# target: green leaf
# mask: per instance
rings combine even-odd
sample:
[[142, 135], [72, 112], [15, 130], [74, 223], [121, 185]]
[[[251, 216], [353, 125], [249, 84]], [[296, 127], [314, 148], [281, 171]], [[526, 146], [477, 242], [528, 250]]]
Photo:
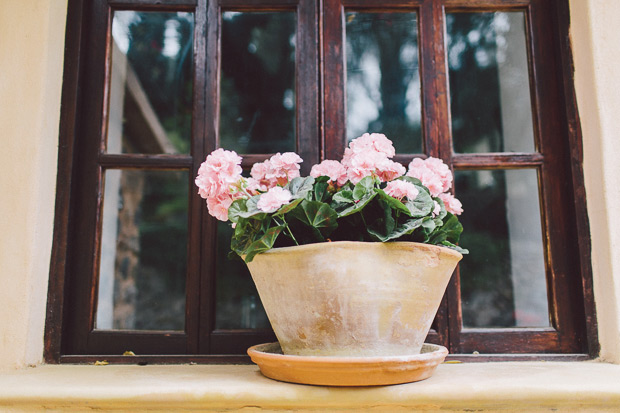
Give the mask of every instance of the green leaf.
[[246, 263], [251, 262], [256, 255], [260, 253], [264, 252], [272, 248], [279, 234], [284, 230], [285, 226], [277, 226], [269, 229], [262, 237], [250, 244], [248, 248], [244, 252], [245, 257], [244, 259]]
[[432, 212], [434, 208], [434, 204], [433, 200], [430, 195], [426, 190], [419, 190], [418, 196], [413, 200], [408, 200], [405, 204], [410, 213], [411, 217], [423, 217], [428, 215]]
[[464, 255], [469, 254], [469, 250], [463, 248], [459, 246], [448, 241], [443, 241], [441, 244], [441, 245], [452, 249]]
[[[326, 182], [315, 182], [314, 187], [314, 200], [322, 202], [326, 197], [327, 199], [327, 190], [329, 186], [330, 185]], [[321, 178], [325, 178], [323, 177], [318, 177]]]
[[444, 222], [443, 226], [441, 227], [442, 231], [446, 232], [446, 240], [452, 243], [457, 244], [460, 238], [461, 233], [463, 232], [463, 228], [457, 217], [451, 213], [447, 213], [446, 218], [447, 218]]
[[387, 241], [395, 240], [405, 235], [408, 235], [412, 233], [418, 228], [422, 226], [426, 221], [430, 220], [429, 216], [424, 218], [414, 219], [410, 219], [399, 225], [397, 227], [390, 236]]
[[379, 197], [385, 202], [393, 209], [397, 210], [407, 215], [407, 216], [411, 216], [410, 210], [399, 200], [391, 196], [386, 193], [381, 189], [375, 189]]
[[307, 177], [297, 177], [292, 179], [284, 188], [289, 190], [292, 195], [292, 199], [307, 198], [309, 193], [313, 190], [313, 185], [315, 181], [314, 177], [309, 176]]
[[355, 200], [356, 203], [337, 213], [339, 218], [347, 216], [353, 214], [362, 210], [377, 194], [374, 190], [366, 194], [363, 198], [359, 200]]
[[363, 211], [362, 213], [367, 224], [367, 232], [378, 241], [385, 242], [389, 240], [396, 227], [396, 222], [393, 216], [391, 207], [383, 199], [377, 199], [377, 202], [373, 203], [373, 207]]
[[353, 196], [354, 200], [361, 200], [370, 193], [374, 193], [375, 186], [375, 182], [373, 176], [367, 176], [360, 181], [356, 184], [353, 190]]
[[259, 220], [249, 219], [242, 219], [237, 225], [231, 239], [231, 249], [240, 256], [244, 255], [245, 251], [249, 246], [263, 231], [263, 222]]
[[298, 198], [287, 204], [283, 206], [277, 211], [273, 214], [276, 216], [280, 216], [285, 214], [289, 212], [298, 206], [304, 199], [302, 198]]
[[288, 216], [296, 219], [306, 225], [319, 231], [322, 237], [326, 237], [338, 226], [337, 221], [338, 215], [328, 204], [321, 202], [304, 200], [299, 206], [290, 212]]
[[353, 192], [350, 190], [342, 190], [336, 193], [335, 193], [333, 197], [332, 198], [333, 202], [346, 203], [354, 203], [355, 201], [353, 197]]
[[241, 218], [246, 218], [263, 219], [266, 214], [257, 208], [257, 202], [261, 195], [256, 195], [248, 199], [238, 199], [234, 201], [229, 208], [228, 213], [228, 219], [234, 223], [238, 223]]
[[412, 177], [404, 175], [404, 176], [399, 177], [398, 180], [402, 180], [413, 184], [417, 186], [423, 186], [422, 182], [417, 178]]
[[440, 206], [440, 212], [438, 216], [437, 215], [437, 219], [443, 220], [446, 217], [447, 213], [444, 202], [439, 198], [433, 198], [433, 200], [437, 202]]

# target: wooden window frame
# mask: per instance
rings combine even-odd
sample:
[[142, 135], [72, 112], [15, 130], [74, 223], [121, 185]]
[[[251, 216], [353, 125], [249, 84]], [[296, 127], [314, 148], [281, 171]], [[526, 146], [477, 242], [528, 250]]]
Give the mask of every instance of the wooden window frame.
[[[573, 69], [569, 38], [569, 9], [567, 0], [346, 0], [111, 0], [105, 1], [69, 0], [61, 117], [56, 208], [45, 336], [45, 359], [48, 363], [93, 361], [105, 356], [107, 360], [121, 363], [248, 362], [247, 356], [241, 355], [251, 344], [276, 340], [271, 330], [215, 330], [215, 300], [205, 300], [214, 290], [215, 221], [205, 212], [204, 202], [192, 190], [189, 202], [189, 228], [195, 228], [189, 235], [186, 332], [106, 331], [93, 330], [96, 294], [99, 218], [92, 220], [101, 210], [103, 193], [102, 178], [105, 168], [186, 170], [194, 176], [205, 155], [218, 146], [220, 12], [224, 11], [295, 11], [297, 15], [297, 150], [305, 160], [302, 173], [321, 159], [340, 159], [345, 143], [344, 10], [411, 10], [418, 13], [424, 154], [399, 154], [396, 159], [405, 164], [415, 156], [437, 156], [457, 170], [536, 168], [539, 173], [544, 228], [551, 228], [544, 235], [552, 328], [462, 329], [458, 270], [451, 282], [427, 341], [446, 345], [456, 359], [477, 361], [534, 359], [581, 360], [597, 356], [599, 350], [592, 287], [589, 232], [582, 165], [582, 140], [573, 82]], [[131, 10], [146, 11], [194, 11], [194, 96], [191, 155], [106, 154], [102, 145], [105, 128], [109, 50], [111, 10]], [[535, 135], [538, 141], [536, 153], [455, 154], [452, 150], [444, 30], [445, 11], [495, 11], [500, 10], [525, 11]], [[267, 158], [270, 154], [244, 155], [244, 167]], [[128, 358], [120, 356], [125, 350], [148, 355]], [[551, 213], [553, 204], [566, 206]]]

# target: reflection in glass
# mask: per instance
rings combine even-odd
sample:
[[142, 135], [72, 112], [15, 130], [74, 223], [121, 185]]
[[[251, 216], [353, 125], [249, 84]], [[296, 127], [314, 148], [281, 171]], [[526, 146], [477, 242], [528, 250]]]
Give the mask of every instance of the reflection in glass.
[[272, 153], [296, 150], [295, 129], [296, 100], [295, 85], [295, 67], [296, 17], [294, 13], [286, 12], [254, 12], [250, 13], [232, 12], [224, 12], [222, 16], [220, 102], [220, 146], [241, 153]]
[[184, 330], [185, 320], [185, 287], [187, 252], [188, 200], [188, 171], [107, 170], [105, 174], [105, 184], [96, 329], [168, 330]]
[[526, 32], [523, 12], [491, 12], [487, 13], [451, 13], [446, 15], [448, 49], [447, 54], [449, 70], [453, 142], [455, 151], [461, 153], [490, 152], [535, 152], [526, 44]]
[[456, 188], [458, 197], [466, 207], [466, 211], [460, 218], [464, 228], [460, 244], [469, 249], [470, 254], [461, 261], [460, 266], [463, 325], [467, 327], [545, 327], [549, 325], [543, 241], [542, 237], [537, 172], [533, 169], [456, 171]]
[[112, 25], [112, 65], [110, 74], [107, 153], [145, 153], [150, 154], [189, 153], [191, 135], [193, 54], [192, 50], [194, 21], [192, 14], [181, 12], [176, 13], [115, 11]]
[[346, 16], [347, 100], [347, 140], [351, 140], [367, 132], [383, 133], [393, 141], [397, 153], [422, 153], [421, 128], [421, 104], [418, 47], [417, 18], [416, 13], [369, 13], [347, 12]]
[[245, 263], [237, 255], [233, 261], [227, 257], [230, 250], [230, 242], [233, 231], [230, 224], [218, 221], [217, 245], [216, 250], [217, 275], [216, 322], [216, 329], [238, 329], [269, 328], [270, 324], [266, 315], [250, 274]]

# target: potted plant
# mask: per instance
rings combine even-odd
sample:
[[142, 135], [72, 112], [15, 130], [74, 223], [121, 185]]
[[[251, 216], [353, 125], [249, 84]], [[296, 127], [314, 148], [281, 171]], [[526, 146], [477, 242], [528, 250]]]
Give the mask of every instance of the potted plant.
[[418, 356], [453, 270], [466, 251], [457, 245], [462, 228], [456, 216], [462, 213], [462, 204], [449, 193], [453, 178], [450, 170], [439, 158], [414, 159], [407, 169], [391, 159], [395, 153], [392, 142], [381, 134], [365, 134], [350, 142], [341, 161], [326, 160], [312, 167], [309, 177], [301, 177], [299, 171], [302, 158], [291, 152], [273, 155], [269, 160], [253, 165], [250, 178], [242, 177], [241, 158], [236, 153], [219, 149], [210, 154], [200, 168], [195, 181], [211, 215], [222, 221], [230, 221], [235, 228], [230, 246], [247, 264], [284, 355], [295, 357], [355, 357], [362, 358]]

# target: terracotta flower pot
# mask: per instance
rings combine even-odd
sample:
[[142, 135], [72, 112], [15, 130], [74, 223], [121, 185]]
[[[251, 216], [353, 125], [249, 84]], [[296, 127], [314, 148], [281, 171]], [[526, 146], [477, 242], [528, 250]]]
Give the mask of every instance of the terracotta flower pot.
[[315, 356], [357, 356], [361, 357], [410, 355], [419, 354], [452, 273], [462, 255], [450, 249], [426, 244], [407, 242], [381, 243], [347, 242], [331, 242], [275, 249], [258, 255], [248, 265], [262, 302], [282, 349], [284, 355]]

